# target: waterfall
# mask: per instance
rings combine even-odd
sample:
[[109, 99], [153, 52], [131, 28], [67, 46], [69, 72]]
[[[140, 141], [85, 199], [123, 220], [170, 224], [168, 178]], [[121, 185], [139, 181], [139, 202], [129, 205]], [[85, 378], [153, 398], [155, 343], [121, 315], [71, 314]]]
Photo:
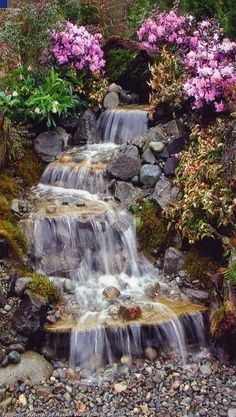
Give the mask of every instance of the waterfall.
[[101, 137], [103, 142], [110, 142], [118, 144], [124, 143], [131, 139], [134, 139], [143, 135], [147, 131], [148, 127], [148, 112], [141, 108], [133, 108], [129, 109], [121, 107], [103, 112], [99, 118], [97, 124], [97, 129]]
[[[162, 281], [158, 270], [138, 251], [134, 223], [131, 214], [119, 207], [111, 198], [104, 194], [106, 187], [106, 167], [117, 147], [113, 142], [121, 142], [144, 133], [147, 128], [147, 113], [139, 109], [114, 109], [101, 115], [98, 124], [103, 136], [104, 143], [69, 149], [60, 156], [58, 160], [48, 165], [43, 174], [39, 185], [32, 190], [35, 208], [28, 218], [22, 221], [31, 250], [35, 270], [45, 274], [55, 282], [62, 280], [72, 280], [76, 288], [67, 308], [67, 328], [71, 330], [70, 361], [73, 366], [78, 365], [92, 369], [100, 366], [104, 361], [111, 363], [118, 357], [126, 354], [141, 356], [144, 346], [155, 345], [158, 349], [167, 346], [176, 352], [184, 364], [186, 360], [186, 328], [191, 330], [199, 345], [204, 345], [204, 324], [202, 320], [201, 307], [192, 305], [186, 300], [170, 300], [171, 294]], [[157, 289], [156, 293], [151, 299], [148, 290], [154, 283]], [[109, 288], [115, 291], [116, 297], [110, 299], [106, 292]], [[127, 316], [130, 312], [138, 311], [137, 316]], [[148, 337], [148, 329], [153, 329]]]

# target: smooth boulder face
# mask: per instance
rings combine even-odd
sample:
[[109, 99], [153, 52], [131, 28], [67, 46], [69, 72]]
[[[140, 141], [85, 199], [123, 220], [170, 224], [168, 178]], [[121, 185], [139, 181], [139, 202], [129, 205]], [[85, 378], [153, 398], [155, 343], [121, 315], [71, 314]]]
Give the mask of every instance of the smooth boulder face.
[[114, 194], [117, 200], [119, 200], [126, 208], [130, 208], [135, 201], [142, 197], [142, 191], [138, 188], [129, 183], [123, 182], [118, 181], [115, 186]]
[[184, 266], [184, 256], [182, 252], [177, 249], [173, 247], [171, 247], [166, 250], [164, 260], [164, 273], [168, 275], [174, 274], [178, 274], [178, 272], [182, 270]]
[[161, 177], [162, 173], [162, 172], [161, 168], [157, 165], [153, 165], [148, 164], [144, 165], [143, 165], [140, 171], [140, 180], [143, 185], [152, 187], [156, 184], [157, 180]]
[[161, 209], [165, 209], [167, 207], [174, 201], [178, 198], [179, 191], [177, 187], [173, 187], [171, 180], [168, 179], [163, 176], [157, 182], [155, 186], [155, 188], [151, 197], [155, 202], [157, 202]]
[[144, 163], [151, 164], [155, 164], [155, 157], [151, 149], [147, 149], [143, 154], [142, 156], [142, 160]]
[[113, 301], [120, 297], [120, 290], [115, 287], [109, 286], [111, 287], [106, 287], [103, 292], [103, 296], [108, 300]]
[[118, 92], [111, 91], [113, 92], [110, 92], [105, 96], [103, 104], [105, 109], [111, 109], [119, 106], [119, 97], [117, 93]]
[[35, 150], [40, 157], [44, 162], [51, 162], [55, 160], [58, 155], [62, 152], [64, 144], [63, 138], [55, 131], [48, 131], [46, 132], [42, 132], [34, 141], [34, 146]]
[[107, 173], [110, 177], [122, 180], [124, 181], [129, 180], [139, 174], [141, 167], [141, 162], [138, 150], [135, 146], [125, 146], [118, 150], [115, 154], [113, 158], [110, 162], [107, 167]]
[[29, 336], [41, 330], [43, 324], [46, 318], [47, 306], [46, 300], [42, 297], [31, 292], [27, 290], [25, 293], [19, 306], [15, 311], [12, 318], [12, 322], [13, 328], [21, 334], [25, 336]]
[[99, 135], [97, 131], [96, 126], [97, 120], [95, 114], [90, 110], [86, 110], [80, 119], [75, 133], [73, 139], [73, 144], [76, 145], [84, 145], [88, 143], [91, 144], [100, 142], [99, 141]]
[[[167, 136], [164, 129], [160, 126], [156, 126], [149, 129], [148, 130], [144, 135], [138, 138], [133, 140], [133, 144], [140, 148], [140, 149], [147, 150], [150, 146], [151, 143], [158, 142], [163, 143], [167, 140]], [[162, 149], [164, 148], [164, 145], [161, 145]]]
[[45, 360], [42, 356], [35, 352], [30, 352], [30, 351], [21, 355], [21, 359], [19, 363], [15, 364], [11, 364], [4, 368], [0, 368], [0, 379], [2, 386], [7, 384], [12, 385], [16, 384], [20, 380], [29, 380], [32, 384], [36, 385], [41, 383], [43, 379], [48, 379], [52, 375], [53, 369], [50, 363]]

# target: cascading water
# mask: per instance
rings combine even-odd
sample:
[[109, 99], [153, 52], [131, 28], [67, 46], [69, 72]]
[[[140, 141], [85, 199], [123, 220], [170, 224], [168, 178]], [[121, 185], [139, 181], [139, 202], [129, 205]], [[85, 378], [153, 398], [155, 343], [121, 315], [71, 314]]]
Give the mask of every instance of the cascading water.
[[123, 108], [122, 107], [116, 109], [108, 110], [102, 113], [97, 123], [97, 129], [101, 137], [103, 142], [108, 142], [120, 144], [124, 143], [131, 139], [134, 139], [143, 135], [147, 131], [148, 127], [148, 112], [144, 108], [140, 107], [134, 107], [133, 109]]
[[[69, 150], [46, 168], [39, 185], [34, 190], [35, 210], [25, 222], [33, 256], [33, 260], [36, 270], [45, 274], [55, 281], [66, 278], [74, 281], [76, 289], [75, 298], [76, 305], [66, 324], [71, 331], [70, 358], [71, 364], [93, 368], [101, 365], [105, 361], [111, 363], [118, 357], [126, 354], [140, 356], [144, 347], [155, 344], [157, 348], [167, 345], [178, 352], [184, 363], [186, 359], [186, 347], [185, 326], [189, 327], [200, 344], [204, 345], [203, 331], [204, 327], [201, 314], [195, 311], [202, 311], [186, 302], [176, 300], [168, 301], [168, 290], [160, 279], [159, 272], [143, 255], [138, 252], [133, 219], [129, 213], [119, 208], [109, 196], [105, 195], [106, 183], [104, 174], [106, 166], [117, 146], [110, 144], [100, 144]], [[138, 129], [132, 128], [134, 121], [132, 109], [129, 117], [129, 111], [124, 112], [126, 121], [123, 125], [130, 126], [128, 136], [142, 133], [147, 129], [143, 119]], [[111, 141], [115, 141], [120, 110], [113, 110], [113, 122], [109, 121], [110, 125]], [[141, 313], [134, 317], [120, 314], [121, 310], [132, 313], [135, 309]], [[155, 293], [153, 297], [148, 296], [148, 289], [155, 287]], [[111, 116], [106, 113], [99, 123], [104, 125], [105, 118]], [[109, 289], [116, 293], [115, 297], [109, 297]], [[123, 139], [127, 138], [121, 125], [120, 134], [124, 135]], [[189, 313], [191, 318], [187, 320], [185, 313]], [[178, 317], [183, 315], [185, 322]], [[164, 289], [165, 297], [160, 295]], [[108, 131], [103, 139], [107, 139]]]

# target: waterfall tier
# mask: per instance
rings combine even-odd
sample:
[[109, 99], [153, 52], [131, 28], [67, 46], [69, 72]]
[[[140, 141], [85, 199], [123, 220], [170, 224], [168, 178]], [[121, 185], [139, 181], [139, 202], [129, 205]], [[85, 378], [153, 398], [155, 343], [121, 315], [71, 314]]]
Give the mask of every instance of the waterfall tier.
[[134, 139], [143, 135], [147, 131], [148, 127], [148, 113], [142, 108], [121, 108], [116, 109], [108, 110], [102, 113], [97, 123], [97, 129], [101, 137], [103, 142], [109, 142], [119, 144], [127, 142], [129, 140]]

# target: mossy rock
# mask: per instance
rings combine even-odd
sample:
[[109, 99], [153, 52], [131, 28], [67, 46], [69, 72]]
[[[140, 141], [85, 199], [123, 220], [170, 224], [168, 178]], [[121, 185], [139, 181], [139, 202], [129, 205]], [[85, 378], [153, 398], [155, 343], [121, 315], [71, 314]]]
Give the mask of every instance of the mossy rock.
[[24, 155], [24, 157], [14, 163], [14, 168], [16, 175], [20, 177], [24, 182], [26, 186], [30, 187], [37, 184], [39, 181], [45, 166], [44, 164], [39, 158], [33, 150], [33, 149], [29, 148], [25, 148]]
[[4, 195], [0, 194], [0, 219], [3, 220], [7, 220], [15, 224], [16, 220], [15, 221], [15, 217], [13, 214], [11, 210], [11, 205], [10, 203]]
[[143, 201], [135, 208], [133, 208], [135, 219], [137, 233], [137, 237], [142, 249], [147, 256], [153, 256], [165, 250], [169, 239], [169, 234], [167, 228], [167, 223], [161, 216], [154, 203], [149, 201]]
[[52, 283], [50, 281], [46, 276], [40, 274], [32, 273], [27, 273], [26, 276], [31, 278], [32, 282], [31, 283], [27, 285], [27, 288], [34, 293], [35, 293], [41, 296], [46, 299], [51, 304], [56, 304], [62, 301], [62, 295], [59, 289]]
[[198, 280], [206, 287], [211, 287], [212, 283], [211, 278], [210, 280], [210, 275], [215, 273], [219, 267], [218, 263], [207, 256], [203, 256], [200, 252], [195, 249], [191, 249], [185, 258], [184, 269], [188, 276], [189, 280]]
[[0, 189], [1, 193], [6, 199], [10, 200], [18, 196], [19, 192], [18, 187], [18, 185], [16, 181], [12, 176], [12, 174], [7, 171], [3, 171], [5, 172], [0, 173]]
[[26, 252], [27, 250], [27, 246], [26, 241], [23, 235], [16, 225], [15, 225], [11, 222], [7, 220], [2, 220], [1, 218], [0, 223], [0, 237], [5, 238], [9, 243], [9, 248], [11, 257], [12, 256], [14, 260], [21, 261], [23, 256]]

